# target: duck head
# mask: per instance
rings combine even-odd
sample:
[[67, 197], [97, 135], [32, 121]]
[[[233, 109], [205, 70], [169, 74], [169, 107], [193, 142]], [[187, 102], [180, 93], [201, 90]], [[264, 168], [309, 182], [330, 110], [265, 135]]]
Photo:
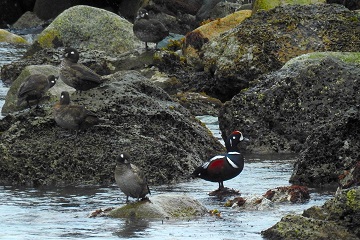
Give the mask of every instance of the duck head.
[[79, 55], [78, 51], [75, 48], [69, 47], [64, 50], [64, 58], [74, 63], [77, 63], [79, 59]]

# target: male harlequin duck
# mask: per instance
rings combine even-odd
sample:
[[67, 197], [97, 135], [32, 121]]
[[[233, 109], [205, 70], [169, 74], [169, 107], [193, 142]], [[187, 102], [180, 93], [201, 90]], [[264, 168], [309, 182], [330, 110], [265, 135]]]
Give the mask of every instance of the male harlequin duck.
[[115, 179], [117, 184], [121, 190], [126, 196], [126, 203], [128, 200], [129, 196], [138, 200], [141, 198], [145, 198], [147, 194], [151, 194], [144, 174], [136, 165], [129, 163], [130, 155], [127, 153], [122, 153], [117, 157], [116, 162], [115, 175]]
[[100, 75], [97, 74], [89, 68], [82, 64], [78, 62], [79, 58], [79, 54], [77, 50], [73, 48], [69, 47], [64, 50], [64, 58], [60, 65], [60, 79], [66, 84], [76, 89], [77, 92], [85, 91], [98, 86], [103, 82]]
[[17, 96], [18, 98], [17, 105], [20, 106], [25, 100], [26, 102], [28, 107], [31, 108], [30, 101], [35, 100], [36, 100], [36, 108], [39, 108], [39, 103], [40, 101], [43, 97], [46, 91], [48, 90], [55, 85], [56, 81], [56, 77], [53, 75], [51, 75], [47, 77], [45, 75], [39, 74], [35, 74], [28, 76], [20, 86], [18, 90]]
[[155, 19], [150, 19], [148, 13], [146, 9], [140, 9], [138, 12], [136, 19], [133, 26], [133, 31], [136, 37], [142, 41], [145, 42], [146, 49], [148, 49], [147, 43], [149, 42], [156, 43], [156, 49], [157, 47], [158, 42], [159, 42], [169, 35], [169, 32], [165, 25], [163, 24], [159, 21]]
[[219, 183], [219, 190], [224, 189], [223, 181], [231, 179], [235, 177], [241, 173], [244, 167], [244, 156], [240, 152], [237, 146], [241, 141], [246, 140], [240, 131], [233, 131], [228, 137], [225, 142], [227, 153], [225, 154], [215, 156], [197, 168], [195, 170], [192, 174], [193, 177], [201, 178], [208, 181], [215, 182]]
[[85, 107], [77, 105], [70, 105], [70, 101], [69, 92], [63, 91], [60, 96], [60, 100], [54, 107], [54, 117], [56, 122], [59, 126], [63, 128], [72, 130], [76, 130], [76, 136], [79, 130], [87, 129], [99, 123], [100, 121], [96, 114], [86, 109]]

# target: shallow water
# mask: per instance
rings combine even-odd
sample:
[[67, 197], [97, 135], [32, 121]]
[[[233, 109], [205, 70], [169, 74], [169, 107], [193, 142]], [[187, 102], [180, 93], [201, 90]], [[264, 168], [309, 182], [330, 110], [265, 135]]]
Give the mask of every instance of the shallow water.
[[[332, 197], [333, 192], [312, 190], [310, 201], [304, 204], [275, 204], [272, 208], [264, 210], [248, 210], [227, 208], [223, 206], [225, 200], [208, 196], [209, 192], [217, 188], [217, 184], [198, 179], [169, 186], [151, 186], [152, 195], [164, 193], [183, 193], [192, 196], [206, 206], [208, 210], [218, 209], [221, 213], [221, 218], [208, 215], [190, 220], [182, 220], [162, 219], [149, 221], [145, 220], [138, 220], [134, 221], [101, 217], [89, 218], [89, 214], [96, 209], [120, 206], [124, 204], [125, 197], [115, 185], [106, 187], [94, 186], [87, 186], [39, 189], [31, 188], [19, 188], [8, 186], [0, 186], [0, 239], [112, 239], [127, 238], [160, 239], [262, 239], [260, 232], [270, 227], [280, 220], [283, 215], [294, 213], [299, 213], [313, 205], [321, 205], [328, 199]], [[281, 186], [288, 186], [295, 155], [246, 155], [246, 162], [243, 172], [237, 177], [226, 182], [224, 186], [240, 190], [242, 197], [247, 198], [262, 195], [269, 189]], [[0, 66], [20, 57], [25, 50], [0, 43]], [[204, 122], [217, 138], [221, 141], [217, 118], [209, 116], [203, 116], [198, 118]], [[2, 107], [8, 88], [0, 82], [0, 108]]]

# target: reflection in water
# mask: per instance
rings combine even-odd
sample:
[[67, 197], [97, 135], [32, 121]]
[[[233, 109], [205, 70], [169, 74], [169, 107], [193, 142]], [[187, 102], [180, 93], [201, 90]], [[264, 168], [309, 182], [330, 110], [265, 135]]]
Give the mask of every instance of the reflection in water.
[[129, 218], [131, 219], [127, 219], [120, 225], [120, 229], [119, 230], [114, 232], [114, 236], [115, 235], [122, 238], [129, 238], [136, 237], [145, 233], [150, 224], [149, 220], [139, 219], [133, 218]]

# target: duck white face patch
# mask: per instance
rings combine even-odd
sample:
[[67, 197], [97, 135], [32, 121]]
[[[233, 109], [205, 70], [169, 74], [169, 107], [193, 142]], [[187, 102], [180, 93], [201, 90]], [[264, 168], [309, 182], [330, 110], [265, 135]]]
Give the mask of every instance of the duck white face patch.
[[122, 154], [119, 156], [122, 158], [124, 158], [124, 155]]
[[73, 51], [71, 51], [70, 54], [73, 55], [76, 53]]
[[230, 165], [234, 168], [239, 168], [230, 158], [226, 157], [227, 160]]

